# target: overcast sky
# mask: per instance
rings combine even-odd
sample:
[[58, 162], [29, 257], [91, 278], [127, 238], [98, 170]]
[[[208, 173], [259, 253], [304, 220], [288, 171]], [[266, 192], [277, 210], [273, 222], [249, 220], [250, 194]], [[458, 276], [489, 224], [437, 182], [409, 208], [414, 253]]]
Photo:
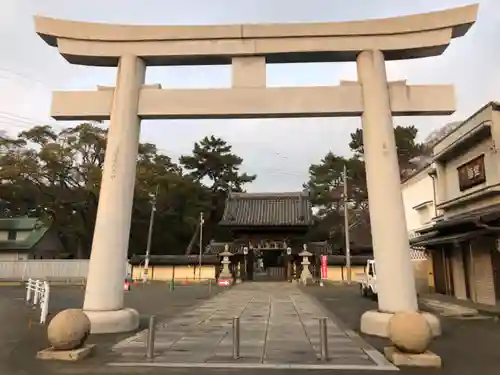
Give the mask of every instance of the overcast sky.
[[[49, 47], [35, 34], [32, 18], [33, 14], [84, 21], [139, 24], [205, 24], [340, 21], [387, 17], [438, 10], [472, 3], [460, 0], [250, 0], [89, 0], [81, 1], [59, 0], [0, 0], [0, 128], [14, 134], [33, 125], [50, 122], [49, 111], [52, 89], [94, 89], [98, 84], [114, 85], [116, 69], [72, 66], [58, 55], [57, 49]], [[237, 120], [203, 120], [143, 121], [141, 141], [154, 142], [164, 152], [175, 158], [191, 150], [194, 141], [211, 134], [221, 137], [232, 144], [236, 153], [244, 158], [244, 170], [258, 175], [257, 180], [249, 187], [248, 191], [285, 191], [298, 190], [306, 179], [308, 166], [319, 161], [329, 151], [347, 156], [349, 135], [360, 125], [360, 119], [325, 119]], [[485, 0], [480, 2], [479, 20], [464, 38], [455, 39], [444, 55], [440, 57], [388, 63], [388, 75], [391, 80], [407, 79], [409, 84], [453, 83], [456, 87], [458, 112], [450, 117], [395, 118], [395, 124], [405, 125], [412, 124], [418, 125], [422, 139], [431, 131], [448, 122], [465, 118], [488, 101], [500, 99], [500, 0]], [[341, 79], [356, 80], [356, 68], [354, 63], [316, 64], [274, 65], [268, 67], [268, 86], [319, 85], [336, 85]], [[190, 88], [230, 87], [230, 67], [156, 67], [148, 69], [146, 83], [161, 83], [163, 87]], [[69, 125], [59, 121], [55, 126], [59, 129]]]

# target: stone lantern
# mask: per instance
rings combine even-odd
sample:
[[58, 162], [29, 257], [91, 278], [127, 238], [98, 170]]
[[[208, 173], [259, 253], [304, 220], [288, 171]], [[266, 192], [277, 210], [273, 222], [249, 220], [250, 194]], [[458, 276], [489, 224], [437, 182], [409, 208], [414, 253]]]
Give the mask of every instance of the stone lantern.
[[302, 257], [302, 271], [300, 279], [303, 284], [306, 285], [312, 280], [312, 276], [309, 269], [310, 262], [309, 259], [313, 254], [308, 251], [307, 248], [307, 244], [303, 244], [303, 251], [298, 255]]
[[229, 266], [232, 262], [228, 258], [233, 255], [229, 250], [229, 246], [227, 243], [224, 247], [224, 251], [219, 255], [223, 257], [221, 264], [222, 262], [222, 268], [221, 272], [219, 276], [219, 279], [227, 279], [232, 278], [232, 275]]
[[294, 265], [292, 255], [292, 251], [291, 247], [288, 246], [286, 249], [286, 257], [287, 271], [286, 269], [287, 275], [287, 280], [288, 282], [292, 282], [293, 280], [294, 269]]
[[235, 273], [235, 280], [236, 284], [240, 284], [242, 281], [242, 269], [243, 265], [241, 260], [238, 260], [236, 264]]

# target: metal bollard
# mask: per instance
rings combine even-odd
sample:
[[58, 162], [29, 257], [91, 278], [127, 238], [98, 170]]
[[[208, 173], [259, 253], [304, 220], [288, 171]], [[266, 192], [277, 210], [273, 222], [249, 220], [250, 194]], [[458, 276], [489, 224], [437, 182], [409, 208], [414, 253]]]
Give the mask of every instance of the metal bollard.
[[321, 355], [321, 359], [324, 361], [328, 361], [328, 347], [327, 326], [327, 318], [319, 318], [320, 340]]
[[40, 286], [40, 282], [39, 280], [35, 280], [34, 285], [34, 290], [33, 305], [37, 305], [39, 301]]
[[210, 296], [211, 294], [212, 285], [212, 281], [210, 278], [208, 281], [208, 292]]
[[155, 332], [156, 328], [156, 316], [152, 315], [154, 316], [150, 316], [149, 323], [148, 339], [147, 344], [147, 353], [146, 355], [148, 359], [153, 359], [154, 357]]
[[26, 302], [30, 302], [31, 298], [31, 291], [32, 285], [33, 283], [31, 278], [29, 278], [27, 283], [27, 287]]
[[240, 356], [240, 318], [238, 317], [234, 317], [233, 320], [233, 359], [238, 359]]

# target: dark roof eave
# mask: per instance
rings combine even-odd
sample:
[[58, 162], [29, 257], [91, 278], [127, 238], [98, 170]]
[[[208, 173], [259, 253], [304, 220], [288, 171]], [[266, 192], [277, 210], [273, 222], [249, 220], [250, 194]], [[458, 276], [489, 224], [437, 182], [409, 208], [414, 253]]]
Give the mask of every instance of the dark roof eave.
[[481, 230], [473, 230], [468, 232], [462, 233], [458, 233], [450, 235], [439, 235], [439, 234], [432, 236], [430, 234], [424, 238], [416, 238], [411, 245], [416, 247], [420, 246], [427, 247], [443, 245], [448, 244], [457, 244], [468, 240], [474, 238], [490, 234], [496, 232], [488, 229], [483, 229]]
[[229, 194], [228, 199], [238, 200], [239, 199], [265, 199], [288, 198], [296, 198], [300, 197], [307, 198], [310, 196], [307, 193], [299, 191], [293, 192], [270, 192], [254, 193], [232, 192]]
[[479, 210], [455, 217], [452, 217], [448, 219], [444, 218], [434, 223], [435, 224], [417, 231], [417, 232], [423, 235], [433, 231], [451, 228], [463, 225], [471, 224], [478, 229], [482, 229], [480, 224], [486, 224], [493, 221], [500, 219], [500, 205], [495, 205], [495, 206]]
[[21, 251], [25, 252], [29, 252], [32, 250], [33, 246], [29, 246], [21, 244], [12, 246], [4, 246], [4, 244], [0, 244], [0, 253], [4, 252]]
[[273, 228], [278, 227], [303, 228], [307, 228], [311, 227], [314, 223], [296, 224], [289, 224], [285, 223], [279, 224], [281, 223], [275, 224], [266, 224], [244, 223], [240, 223], [236, 224], [228, 222], [219, 222], [218, 225], [222, 227], [243, 228]]
[[418, 244], [419, 243], [427, 239], [434, 238], [439, 235], [439, 232], [435, 230], [431, 230], [427, 232], [416, 237], [410, 239], [409, 242], [411, 246], [417, 246]]
[[434, 227], [436, 229], [442, 229], [465, 224], [472, 224], [479, 228], [482, 226], [477, 225], [483, 223], [485, 224], [490, 221], [498, 219], [500, 216], [500, 212], [489, 212], [491, 213], [477, 214], [472, 214], [469, 216], [462, 217], [454, 219], [452, 218], [448, 220], [444, 220], [435, 224]]

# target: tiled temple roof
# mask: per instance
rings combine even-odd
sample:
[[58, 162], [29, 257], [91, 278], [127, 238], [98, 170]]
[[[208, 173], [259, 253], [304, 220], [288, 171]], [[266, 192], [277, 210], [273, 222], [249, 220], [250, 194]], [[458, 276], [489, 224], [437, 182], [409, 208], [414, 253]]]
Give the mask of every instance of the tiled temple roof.
[[295, 192], [293, 193], [230, 193], [227, 199], [224, 213], [219, 225], [239, 227], [246, 226], [282, 226], [305, 227], [309, 226], [313, 224], [312, 206], [309, 198], [307, 194], [303, 192]]

